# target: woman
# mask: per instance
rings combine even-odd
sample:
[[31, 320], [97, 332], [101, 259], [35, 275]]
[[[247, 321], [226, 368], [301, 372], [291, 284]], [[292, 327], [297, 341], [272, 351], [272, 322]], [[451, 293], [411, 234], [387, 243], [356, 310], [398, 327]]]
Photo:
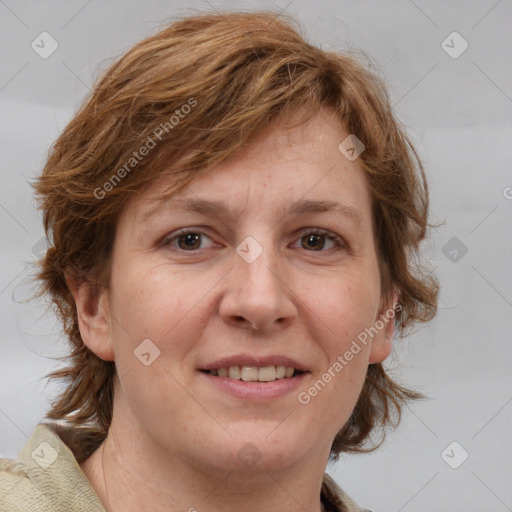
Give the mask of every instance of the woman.
[[1, 510], [174, 511], [358, 511], [362, 510], [324, 473], [327, 462], [344, 453], [374, 449], [369, 437], [399, 418], [403, 402], [421, 396], [394, 383], [381, 364], [391, 352], [394, 328], [402, 334], [415, 322], [429, 320], [436, 314], [437, 282], [411, 265], [427, 229], [428, 195], [423, 169], [412, 145], [392, 115], [386, 91], [379, 80], [348, 56], [325, 52], [306, 43], [291, 21], [269, 12], [203, 14], [181, 20], [141, 42], [111, 66], [55, 144], [36, 186], [50, 246], [41, 264], [42, 293], [51, 295], [72, 347], [70, 366], [51, 375], [65, 380], [67, 387], [21, 452], [19, 461], [0, 461]]

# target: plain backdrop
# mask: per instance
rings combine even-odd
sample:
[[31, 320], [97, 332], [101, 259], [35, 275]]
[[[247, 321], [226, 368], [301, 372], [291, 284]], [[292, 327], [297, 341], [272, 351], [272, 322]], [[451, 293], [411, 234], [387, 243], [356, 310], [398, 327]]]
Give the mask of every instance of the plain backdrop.
[[[14, 458], [48, 408], [48, 400], [59, 390], [55, 384], [46, 385], [45, 375], [60, 364], [54, 358], [66, 352], [57, 322], [38, 305], [29, 303], [31, 263], [45, 246], [40, 215], [36, 212], [29, 181], [41, 171], [50, 145], [72, 117], [93, 82], [112, 60], [139, 40], [155, 32], [165, 20], [197, 11], [263, 8], [291, 13], [303, 26], [311, 43], [336, 51], [360, 49], [373, 61], [373, 68], [387, 83], [397, 117], [406, 125], [426, 167], [431, 189], [432, 221], [445, 221], [424, 246], [424, 253], [440, 279], [442, 288], [437, 319], [405, 339], [396, 341], [395, 353], [388, 362], [400, 380], [430, 397], [405, 409], [402, 425], [373, 454], [346, 456], [336, 465], [328, 465], [328, 471], [359, 504], [381, 512], [467, 512], [512, 510], [512, 343], [512, 281], [511, 277], [512, 221], [512, 69], [511, 1], [362, 1], [318, 0], [185, 2], [156, 0], [74, 1], [30, 1], [0, 0], [0, 122], [1, 140], [0, 233], [0, 456]], [[30, 44], [47, 31], [59, 46], [49, 57], [43, 59]]]

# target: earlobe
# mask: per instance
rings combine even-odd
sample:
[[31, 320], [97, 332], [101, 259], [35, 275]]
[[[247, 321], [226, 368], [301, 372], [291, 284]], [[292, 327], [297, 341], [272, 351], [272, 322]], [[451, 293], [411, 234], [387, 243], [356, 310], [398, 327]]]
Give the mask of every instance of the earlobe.
[[80, 332], [84, 344], [100, 358], [107, 361], [113, 361], [115, 358], [112, 343], [110, 337], [110, 319], [108, 297], [108, 293], [106, 289], [97, 285], [91, 284], [84, 280], [79, 280], [66, 273], [66, 282], [75, 302], [77, 313]]
[[392, 341], [394, 330], [396, 309], [394, 308], [398, 302], [398, 294], [395, 289], [388, 299], [382, 304], [374, 326], [377, 331], [373, 338], [369, 358], [369, 364], [378, 363], [382, 362], [390, 355], [392, 348]]

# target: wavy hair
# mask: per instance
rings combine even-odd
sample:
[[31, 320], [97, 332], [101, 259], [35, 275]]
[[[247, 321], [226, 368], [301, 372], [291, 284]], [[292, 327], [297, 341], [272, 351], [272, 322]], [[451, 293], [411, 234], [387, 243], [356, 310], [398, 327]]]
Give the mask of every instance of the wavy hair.
[[[50, 297], [70, 344], [69, 365], [51, 373], [50, 378], [63, 379], [67, 387], [53, 403], [46, 418], [65, 421], [73, 427], [78, 461], [86, 459], [106, 437], [112, 419], [115, 363], [98, 358], [81, 340], [75, 304], [65, 279], [65, 272], [108, 289], [111, 257], [117, 218], [127, 200], [164, 174], [173, 175], [173, 185], [167, 192], [170, 196], [245, 146], [272, 121], [302, 113], [295, 124], [305, 123], [322, 108], [331, 109], [347, 129], [364, 143], [365, 151], [359, 156], [372, 198], [372, 209], [383, 297], [398, 289], [400, 307], [395, 316], [395, 327], [402, 336], [413, 323], [430, 321], [437, 311], [438, 281], [419, 264], [418, 249], [428, 229], [428, 189], [423, 166], [408, 136], [391, 111], [389, 98], [382, 80], [347, 53], [327, 52], [307, 42], [300, 26], [292, 17], [267, 11], [248, 12], [203, 13], [179, 19], [139, 43], [114, 62], [98, 80], [86, 100], [52, 147], [44, 168], [34, 185], [50, 246], [39, 264], [40, 295]], [[375, 429], [398, 424], [403, 403], [422, 396], [397, 384], [380, 363], [369, 365], [363, 389], [353, 413], [332, 444], [331, 458], [336, 459], [341, 452], [370, 451], [367, 442]]]

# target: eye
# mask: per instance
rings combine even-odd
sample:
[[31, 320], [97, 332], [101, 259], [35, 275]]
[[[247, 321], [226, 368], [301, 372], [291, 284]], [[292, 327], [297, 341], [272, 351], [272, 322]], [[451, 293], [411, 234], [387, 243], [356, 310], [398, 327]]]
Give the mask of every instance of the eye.
[[173, 249], [187, 251], [192, 251], [205, 248], [201, 246], [201, 239], [204, 238], [211, 240], [207, 235], [198, 230], [182, 229], [161, 241], [163, 246], [168, 246]]
[[[328, 252], [323, 250], [326, 244], [326, 241], [332, 244], [340, 250], [344, 249], [346, 246], [342, 238], [332, 232], [317, 228], [307, 228], [302, 234], [300, 238], [302, 248], [316, 252]], [[333, 247], [328, 247], [327, 250], [331, 249]]]
[[[339, 236], [329, 231], [318, 228], [306, 228], [297, 242], [301, 241], [301, 248], [305, 249], [311, 252], [327, 252], [332, 249], [342, 250], [346, 248], [344, 240]], [[173, 249], [171, 250], [194, 252], [198, 250], [207, 248], [202, 245], [202, 239], [212, 240], [200, 230], [186, 229], [181, 229], [167, 237], [162, 241], [161, 245]], [[214, 244], [212, 244], [220, 248], [219, 244]], [[330, 244], [332, 247], [325, 247]]]

